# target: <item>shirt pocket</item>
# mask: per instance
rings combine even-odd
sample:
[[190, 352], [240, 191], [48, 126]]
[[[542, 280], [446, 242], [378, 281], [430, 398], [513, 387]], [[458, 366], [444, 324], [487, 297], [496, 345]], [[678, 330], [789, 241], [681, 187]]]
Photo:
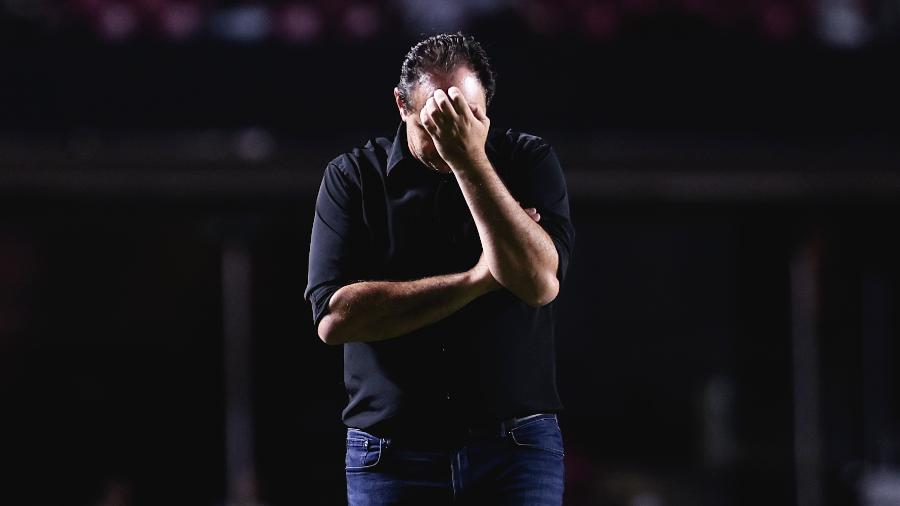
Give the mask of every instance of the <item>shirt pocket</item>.
[[556, 417], [552, 415], [529, 420], [518, 426], [512, 428], [508, 431], [508, 435], [512, 443], [518, 447], [525, 449], [538, 450], [546, 452], [560, 457], [564, 457], [564, 447], [560, 428]]
[[364, 471], [373, 469], [381, 463], [383, 454], [386, 447], [386, 441], [373, 435], [358, 429], [348, 429], [346, 444], [345, 471]]

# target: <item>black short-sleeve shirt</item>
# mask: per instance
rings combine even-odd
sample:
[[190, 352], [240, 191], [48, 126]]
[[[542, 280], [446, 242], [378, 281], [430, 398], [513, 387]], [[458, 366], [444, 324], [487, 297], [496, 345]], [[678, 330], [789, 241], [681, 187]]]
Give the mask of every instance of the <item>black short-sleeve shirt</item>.
[[[365, 429], [419, 425], [462, 424], [507, 418], [537, 412], [558, 412], [563, 408], [556, 389], [554, 339], [555, 301], [538, 308], [531, 307], [504, 288], [478, 298], [449, 317], [402, 336], [378, 342], [351, 342], [344, 344], [344, 380], [349, 399], [341, 417], [347, 426]], [[363, 280], [408, 280], [464, 271], [475, 265], [482, 251], [474, 220], [454, 176], [428, 169], [409, 154], [404, 123], [400, 124], [394, 139], [380, 137], [334, 159], [326, 167], [318, 195], [310, 245], [308, 281], [304, 296], [311, 304], [315, 327], [327, 313], [330, 297], [342, 286]], [[565, 179], [554, 150], [541, 138], [523, 133], [491, 129], [486, 144], [487, 157], [511, 194], [525, 207], [535, 207], [541, 216], [539, 223], [553, 240], [559, 257], [557, 274], [561, 292], [573, 251], [574, 233]]]

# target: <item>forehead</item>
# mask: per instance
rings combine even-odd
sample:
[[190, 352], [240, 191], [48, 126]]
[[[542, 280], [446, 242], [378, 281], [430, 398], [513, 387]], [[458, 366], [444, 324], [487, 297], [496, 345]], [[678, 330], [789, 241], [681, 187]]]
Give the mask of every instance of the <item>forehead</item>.
[[466, 66], [458, 66], [451, 73], [435, 72], [424, 72], [417, 82], [415, 87], [412, 91], [413, 107], [417, 110], [421, 108], [427, 100], [438, 88], [446, 91], [451, 87], [455, 86], [459, 88], [466, 99], [470, 104], [478, 104], [484, 111], [485, 101], [485, 92], [476, 74]]

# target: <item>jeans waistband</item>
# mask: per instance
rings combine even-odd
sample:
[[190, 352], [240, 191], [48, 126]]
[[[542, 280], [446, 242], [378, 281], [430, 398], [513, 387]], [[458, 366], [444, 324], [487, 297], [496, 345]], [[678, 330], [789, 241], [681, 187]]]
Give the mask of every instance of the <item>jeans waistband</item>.
[[456, 424], [436, 423], [424, 423], [379, 425], [366, 430], [370, 434], [392, 440], [399, 444], [405, 444], [415, 446], [436, 446], [455, 445], [467, 439], [475, 438], [502, 437], [515, 427], [543, 417], [556, 417], [555, 413], [540, 412], [494, 421], [473, 422]]
[[501, 436], [505, 434], [515, 427], [529, 420], [536, 419], [542, 417], [555, 417], [555, 415], [550, 413], [536, 413], [517, 417], [513, 417], [502, 420], [498, 422], [494, 422], [471, 425], [464, 428], [466, 435], [473, 436], [484, 436], [497, 435]]

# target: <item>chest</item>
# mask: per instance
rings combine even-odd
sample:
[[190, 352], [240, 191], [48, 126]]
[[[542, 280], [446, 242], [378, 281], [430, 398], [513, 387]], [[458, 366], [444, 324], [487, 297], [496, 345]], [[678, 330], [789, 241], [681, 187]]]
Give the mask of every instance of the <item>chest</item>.
[[464, 271], [475, 264], [481, 252], [481, 245], [476, 226], [461, 190], [454, 179], [437, 179], [426, 183], [388, 185], [384, 194], [384, 202], [372, 224], [379, 223], [379, 227], [371, 230], [374, 247], [378, 249], [375, 256], [381, 259], [381, 267], [386, 276], [407, 279], [437, 274]]

